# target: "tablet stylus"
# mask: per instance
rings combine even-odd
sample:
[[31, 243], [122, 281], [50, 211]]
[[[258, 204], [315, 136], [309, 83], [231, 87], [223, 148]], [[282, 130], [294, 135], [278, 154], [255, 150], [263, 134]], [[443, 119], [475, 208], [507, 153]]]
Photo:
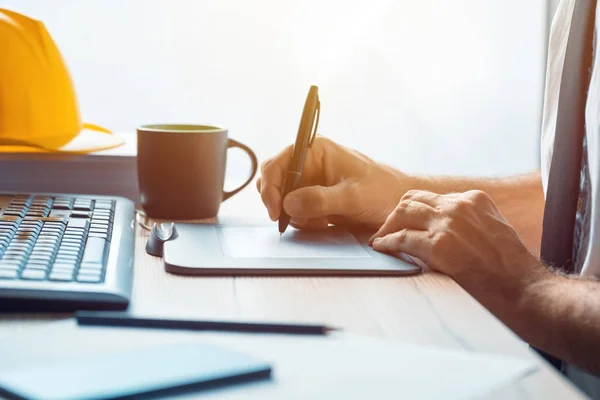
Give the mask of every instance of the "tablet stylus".
[[291, 324], [239, 321], [217, 320], [199, 320], [143, 317], [131, 315], [125, 312], [80, 311], [75, 313], [75, 316], [79, 325], [109, 326], [118, 327], [147, 328], [206, 331], [222, 331], [264, 333], [294, 334], [303, 335], [324, 335], [330, 332], [338, 329], [323, 325], [313, 324]]

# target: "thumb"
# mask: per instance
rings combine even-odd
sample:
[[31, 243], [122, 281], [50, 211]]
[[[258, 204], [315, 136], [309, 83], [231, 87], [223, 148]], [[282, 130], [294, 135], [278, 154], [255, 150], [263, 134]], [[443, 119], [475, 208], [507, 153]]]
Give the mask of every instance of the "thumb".
[[319, 218], [331, 215], [345, 215], [346, 204], [344, 200], [343, 189], [343, 184], [338, 184], [333, 186], [309, 186], [298, 189], [290, 193], [284, 198], [283, 207], [286, 213], [293, 218]]

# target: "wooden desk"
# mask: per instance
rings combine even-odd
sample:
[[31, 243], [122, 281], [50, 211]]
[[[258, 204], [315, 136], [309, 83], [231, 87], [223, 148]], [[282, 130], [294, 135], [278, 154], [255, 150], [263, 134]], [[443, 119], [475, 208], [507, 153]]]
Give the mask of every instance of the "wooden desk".
[[[392, 278], [197, 278], [171, 275], [164, 271], [161, 259], [147, 255], [144, 250], [147, 234], [143, 229], [137, 229], [136, 252], [132, 309], [143, 312], [161, 312], [193, 314], [198, 316], [245, 317], [274, 320], [291, 320], [324, 322], [363, 334], [386, 337], [408, 342], [515, 356], [539, 357], [450, 278], [432, 273], [414, 277]], [[489, 394], [491, 399], [571, 399], [584, 398], [576, 388], [545, 364], [538, 372], [510, 386]], [[264, 213], [254, 190], [250, 188], [223, 205], [220, 216], [240, 216], [242, 210], [253, 215]], [[53, 316], [32, 319], [17, 316], [0, 318], [0, 336], [15, 334], [29, 326], [51, 320]]]

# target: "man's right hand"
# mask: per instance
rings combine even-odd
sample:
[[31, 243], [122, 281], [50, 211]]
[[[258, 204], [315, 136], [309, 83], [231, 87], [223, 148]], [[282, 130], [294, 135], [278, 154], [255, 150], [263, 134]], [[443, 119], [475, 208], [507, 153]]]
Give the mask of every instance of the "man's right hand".
[[300, 187], [282, 199], [282, 192], [285, 179], [292, 156], [293, 146], [289, 146], [276, 156], [264, 162], [261, 166], [261, 175], [257, 181], [257, 188], [272, 220], [279, 220], [282, 204], [285, 211], [292, 219], [290, 224], [297, 228], [307, 228], [314, 229], [325, 228], [328, 224], [363, 225], [378, 229], [394, 209], [405, 192], [411, 188], [409, 177], [396, 170], [375, 162], [359, 152], [343, 147], [324, 137], [317, 136], [306, 158]]

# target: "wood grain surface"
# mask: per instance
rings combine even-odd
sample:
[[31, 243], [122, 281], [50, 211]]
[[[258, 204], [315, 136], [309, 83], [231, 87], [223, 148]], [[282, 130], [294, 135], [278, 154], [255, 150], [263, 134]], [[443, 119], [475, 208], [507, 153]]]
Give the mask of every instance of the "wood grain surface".
[[[144, 249], [148, 232], [138, 226], [136, 236], [133, 300], [130, 308], [135, 312], [164, 313], [172, 315], [258, 318], [262, 320], [321, 322], [362, 334], [390, 338], [400, 341], [480, 352], [529, 357], [540, 360], [541, 367], [539, 371], [507, 387], [498, 390], [485, 397], [492, 399], [569, 399], [584, 398], [578, 390], [565, 379], [545, 365], [533, 351], [450, 278], [436, 273], [426, 273], [418, 276], [395, 278], [332, 278], [248, 277], [240, 278], [222, 277], [188, 277], [169, 274], [164, 271], [162, 259], [147, 255]], [[263, 214], [253, 190], [247, 190], [237, 197], [224, 203], [219, 216], [237, 217], [250, 214], [254, 216]], [[26, 316], [16, 315], [0, 317], [0, 336], [18, 335], [21, 331], [64, 315]]]

